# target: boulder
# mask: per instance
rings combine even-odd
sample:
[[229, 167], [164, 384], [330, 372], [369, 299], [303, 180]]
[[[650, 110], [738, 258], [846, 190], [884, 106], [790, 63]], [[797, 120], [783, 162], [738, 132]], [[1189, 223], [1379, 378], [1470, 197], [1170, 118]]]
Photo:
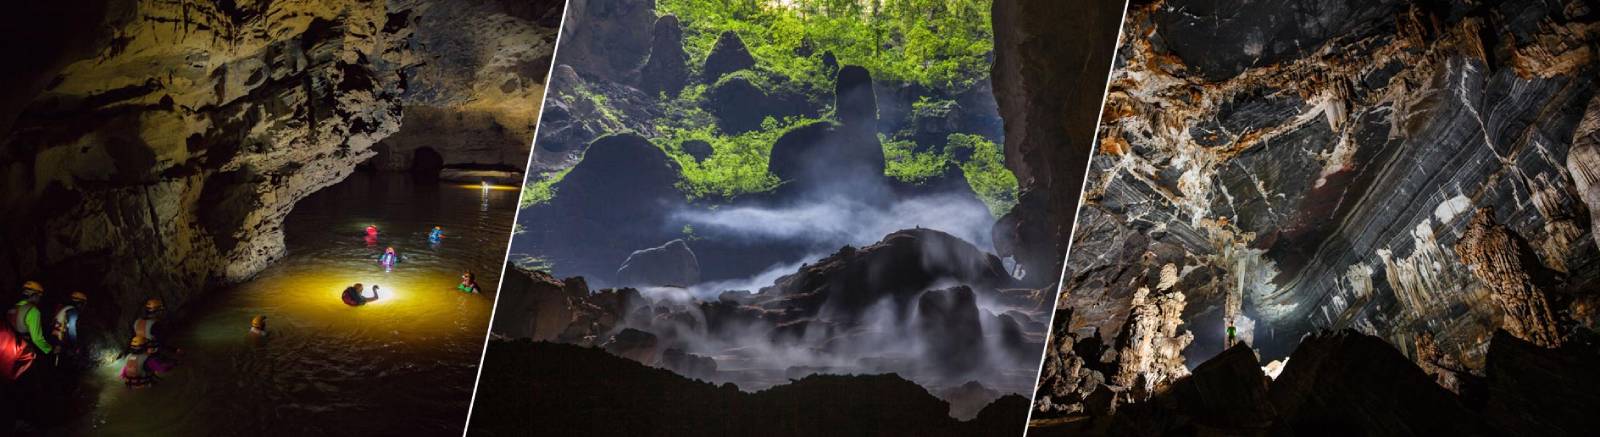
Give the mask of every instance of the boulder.
[[754, 82], [752, 74], [738, 74], [728, 76], [716, 82], [707, 92], [707, 103], [706, 110], [716, 116], [722, 131], [732, 134], [737, 134], [759, 129], [764, 119], [769, 116], [774, 115], [773, 110], [772, 99], [765, 90]]
[[709, 357], [698, 355], [674, 348], [665, 350], [662, 354], [662, 358], [660, 363], [662, 367], [689, 378], [703, 380], [709, 380], [716, 376], [717, 364], [715, 360]]
[[[580, 162], [560, 181], [552, 185], [556, 195], [547, 203], [533, 206], [518, 217], [525, 231], [513, 243], [513, 249], [559, 247], [562, 251], [544, 254], [562, 275], [583, 276], [602, 286], [612, 283], [620, 265], [638, 248], [651, 246], [671, 238], [676, 233], [664, 229], [668, 214], [685, 205], [685, 197], [675, 186], [681, 174], [677, 163], [658, 147], [639, 135], [629, 133], [606, 136], [594, 141]], [[527, 253], [544, 253], [528, 249]]]
[[683, 48], [683, 34], [677, 17], [673, 15], [665, 15], [655, 22], [649, 59], [641, 71], [640, 88], [650, 96], [664, 94], [669, 97], [676, 96], [686, 85], [689, 79], [689, 72], [687, 64], [687, 55]]
[[681, 143], [681, 147], [684, 153], [688, 154], [698, 162], [702, 162], [709, 158], [714, 154], [714, 150], [712, 146], [709, 142], [702, 140], [689, 140]]
[[842, 188], [835, 185], [856, 186], [852, 191], [859, 191], [862, 187], [886, 186], [888, 182], [882, 171], [886, 166], [881, 144], [874, 135], [856, 130], [846, 130], [831, 122], [820, 121], [790, 129], [774, 143], [767, 170], [780, 179], [793, 184], [787, 189], [798, 190], [817, 188]]
[[1170, 435], [1185, 429], [1202, 429], [1215, 430], [1225, 435], [1265, 435], [1276, 417], [1268, 395], [1268, 379], [1261, 369], [1254, 351], [1242, 342], [1194, 368], [1191, 374], [1174, 382], [1169, 390], [1142, 404], [1134, 404], [1119, 410], [1110, 429], [1112, 435]]
[[655, 365], [658, 358], [658, 338], [653, 334], [633, 328], [624, 328], [599, 346], [609, 353], [647, 365]]
[[757, 62], [749, 52], [742, 40], [735, 32], [730, 30], [722, 33], [704, 62], [701, 72], [701, 79], [704, 83], [713, 84], [721, 80], [724, 75], [737, 71], [754, 68]]
[[617, 284], [625, 286], [668, 286], [685, 287], [698, 284], [700, 280], [700, 267], [694, 253], [683, 240], [677, 239], [660, 246], [636, 251], [629, 255], [621, 267], [617, 271]]

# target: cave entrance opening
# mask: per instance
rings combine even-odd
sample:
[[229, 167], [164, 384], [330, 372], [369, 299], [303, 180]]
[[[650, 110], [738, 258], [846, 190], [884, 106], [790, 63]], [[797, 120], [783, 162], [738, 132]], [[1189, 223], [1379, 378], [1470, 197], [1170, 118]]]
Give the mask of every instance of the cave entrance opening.
[[425, 181], [438, 179], [440, 174], [444, 167], [444, 159], [440, 153], [432, 148], [427, 146], [418, 148], [413, 151], [413, 156], [411, 170], [412, 175], [419, 180]]

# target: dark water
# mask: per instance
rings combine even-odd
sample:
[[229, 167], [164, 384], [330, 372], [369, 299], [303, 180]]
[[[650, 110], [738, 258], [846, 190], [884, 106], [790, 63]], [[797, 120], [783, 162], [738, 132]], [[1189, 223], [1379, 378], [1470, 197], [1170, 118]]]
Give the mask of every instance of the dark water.
[[[74, 431], [103, 435], [456, 435], [464, 423], [517, 200], [517, 190], [446, 183], [415, 183], [405, 176], [357, 173], [341, 184], [326, 189], [298, 204], [286, 223], [288, 256], [245, 284], [216, 292], [171, 344], [183, 348], [182, 364], [154, 387], [129, 390], [116, 380], [121, 363], [103, 365], [90, 375], [89, 386], [100, 388], [95, 409]], [[339, 301], [342, 288], [356, 282], [382, 285], [381, 299], [362, 307], [350, 307]], [[271, 337], [263, 344], [255, 344], [247, 334], [251, 317], [267, 314]], [[476, 272], [484, 295], [468, 295], [453, 289], [466, 269]], [[406, 258], [386, 274], [376, 259], [384, 246], [393, 246]], [[425, 235], [435, 225], [444, 227], [447, 236], [438, 244], [430, 244]], [[367, 242], [363, 230], [370, 223], [381, 228], [376, 242]]]

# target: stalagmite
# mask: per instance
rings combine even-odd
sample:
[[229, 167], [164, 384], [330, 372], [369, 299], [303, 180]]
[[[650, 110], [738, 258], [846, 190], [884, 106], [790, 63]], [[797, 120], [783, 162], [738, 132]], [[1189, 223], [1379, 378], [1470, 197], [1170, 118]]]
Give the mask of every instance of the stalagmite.
[[1143, 399], [1159, 391], [1172, 381], [1188, 374], [1188, 370], [1184, 363], [1182, 352], [1195, 338], [1189, 331], [1179, 331], [1178, 326], [1182, 323], [1181, 316], [1186, 303], [1184, 295], [1179, 290], [1152, 296], [1148, 288], [1140, 288], [1135, 292], [1129, 317], [1118, 340], [1118, 370], [1111, 380], [1113, 384], [1124, 388], [1136, 398]]
[[1562, 342], [1558, 328], [1545, 296], [1531, 281], [1513, 236], [1506, 227], [1495, 222], [1493, 207], [1484, 207], [1478, 209], [1454, 250], [1472, 274], [1489, 288], [1493, 300], [1498, 303], [1504, 314], [1501, 327], [1517, 337], [1544, 347], [1560, 347]]
[[1591, 222], [1590, 233], [1600, 244], [1600, 234], [1594, 231], [1600, 229], [1600, 95], [1590, 100], [1583, 117], [1574, 133], [1573, 144], [1568, 156], [1566, 166], [1579, 197], [1588, 208]]

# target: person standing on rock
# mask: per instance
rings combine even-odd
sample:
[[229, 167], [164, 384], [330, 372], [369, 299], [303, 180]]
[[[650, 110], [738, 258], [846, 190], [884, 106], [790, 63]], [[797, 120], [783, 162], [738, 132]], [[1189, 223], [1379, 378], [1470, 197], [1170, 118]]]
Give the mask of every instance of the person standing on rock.
[[47, 332], [43, 324], [44, 318], [39, 306], [44, 293], [42, 285], [36, 281], [26, 281], [23, 287], [23, 299], [17, 302], [7, 314], [7, 319], [19, 339], [28, 344], [38, 353], [49, 354], [53, 352], [53, 347], [46, 339]]

